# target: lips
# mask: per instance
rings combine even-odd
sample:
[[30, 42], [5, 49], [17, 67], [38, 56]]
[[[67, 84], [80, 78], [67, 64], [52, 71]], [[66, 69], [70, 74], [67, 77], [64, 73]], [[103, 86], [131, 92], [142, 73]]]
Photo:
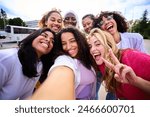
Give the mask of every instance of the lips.
[[70, 50], [67, 52], [71, 55], [73, 55], [75, 52], [75, 50]]

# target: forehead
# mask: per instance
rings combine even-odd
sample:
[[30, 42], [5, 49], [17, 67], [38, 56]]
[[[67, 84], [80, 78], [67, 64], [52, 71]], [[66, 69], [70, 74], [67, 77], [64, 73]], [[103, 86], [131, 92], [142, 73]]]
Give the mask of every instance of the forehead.
[[46, 34], [50, 36], [54, 36], [52, 32], [48, 31], [45, 31], [40, 34]]
[[72, 13], [68, 13], [64, 16], [67, 17], [74, 17], [76, 16]]
[[59, 13], [55, 12], [51, 13], [50, 17], [57, 17], [61, 19], [61, 17]]
[[87, 41], [90, 43], [97, 41], [99, 41], [97, 37], [94, 35], [93, 35], [89, 37]]

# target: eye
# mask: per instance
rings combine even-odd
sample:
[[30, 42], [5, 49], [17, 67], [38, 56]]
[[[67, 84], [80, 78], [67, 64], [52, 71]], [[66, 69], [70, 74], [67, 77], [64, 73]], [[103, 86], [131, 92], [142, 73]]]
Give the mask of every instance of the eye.
[[66, 17], [65, 20], [69, 20], [69, 17]]
[[104, 23], [105, 22], [101, 20], [99, 24], [100, 24], [101, 27]]

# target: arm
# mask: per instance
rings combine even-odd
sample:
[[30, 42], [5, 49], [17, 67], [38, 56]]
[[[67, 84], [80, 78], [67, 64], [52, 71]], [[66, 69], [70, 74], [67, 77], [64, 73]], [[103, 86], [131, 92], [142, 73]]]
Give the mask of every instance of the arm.
[[150, 81], [145, 80], [139, 77], [138, 77], [135, 84], [134, 85], [142, 90], [146, 92], [150, 95]]
[[72, 70], [68, 67], [62, 66], [61, 66], [54, 68], [49, 74], [49, 75], [42, 85], [39, 88], [33, 95], [30, 99], [36, 100], [40, 99], [51, 100], [68, 100], [75, 99], [75, 95], [74, 82], [74, 74]]
[[102, 58], [106, 66], [111, 69], [115, 72], [114, 78], [119, 82], [121, 83], [125, 83], [130, 84], [137, 87], [145, 92], [148, 92], [146, 93], [150, 94], [150, 81], [144, 79], [136, 75], [134, 71], [131, 67], [121, 63], [119, 61], [115, 56], [111, 50], [110, 51], [110, 55], [113, 60], [114, 60], [115, 64], [116, 65], [114, 65], [103, 58]]

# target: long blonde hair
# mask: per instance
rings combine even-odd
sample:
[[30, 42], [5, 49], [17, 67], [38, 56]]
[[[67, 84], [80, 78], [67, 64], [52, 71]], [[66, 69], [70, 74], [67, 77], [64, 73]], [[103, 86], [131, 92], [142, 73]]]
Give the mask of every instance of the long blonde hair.
[[[93, 36], [94, 36], [100, 41], [104, 48], [105, 52], [104, 58], [108, 61], [112, 63], [113, 65], [114, 63], [114, 62], [109, 55], [109, 49], [113, 49], [112, 50], [114, 54], [117, 58], [120, 58], [120, 54], [119, 54], [120, 52], [117, 46], [116, 45], [116, 44], [112, 35], [105, 31], [102, 31], [102, 30], [98, 28], [95, 28], [91, 30], [89, 36], [88, 34], [88, 39]], [[109, 91], [114, 92], [119, 83], [117, 83], [117, 82], [114, 78], [114, 71], [106, 67], [105, 69], [105, 73], [102, 79], [102, 81], [105, 80], [106, 85], [106, 89]]]

